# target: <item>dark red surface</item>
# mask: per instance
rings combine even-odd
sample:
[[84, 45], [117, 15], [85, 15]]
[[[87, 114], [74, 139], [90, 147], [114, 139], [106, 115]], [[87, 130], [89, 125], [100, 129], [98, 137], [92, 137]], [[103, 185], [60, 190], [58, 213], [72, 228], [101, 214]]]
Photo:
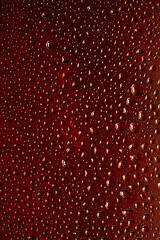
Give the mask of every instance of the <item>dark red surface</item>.
[[160, 4], [158, 0], [150, 1], [139, 0], [119, 1], [90, 1], [86, 0], [68, 1], [49, 0], [43, 1], [25, 0], [1, 0], [0, 4], [1, 26], [0, 95], [0, 169], [1, 182], [0, 187], [0, 235], [2, 240], [27, 239], [79, 239], [134, 240], [146, 239], [151, 240], [160, 239], [160, 212], [159, 208], [160, 194], [160, 155], [159, 115], [160, 105], [159, 99], [160, 81]]

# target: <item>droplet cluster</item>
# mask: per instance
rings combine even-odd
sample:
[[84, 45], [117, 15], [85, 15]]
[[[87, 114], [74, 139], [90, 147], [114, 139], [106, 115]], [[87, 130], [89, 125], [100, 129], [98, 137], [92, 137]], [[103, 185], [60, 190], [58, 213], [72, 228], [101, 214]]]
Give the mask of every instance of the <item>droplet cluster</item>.
[[159, 99], [160, 83], [160, 2], [156, 0], [152, 1], [136, 0], [117, 1], [113, 0], [99, 0], [95, 1], [85, 0], [38, 0], [0, 0], [0, 44], [1, 48], [0, 69], [0, 217], [0, 239], [5, 240], [42, 239], [111, 240], [160, 240], [160, 234], [160, 131], [160, 121], [159, 117], [160, 105]]

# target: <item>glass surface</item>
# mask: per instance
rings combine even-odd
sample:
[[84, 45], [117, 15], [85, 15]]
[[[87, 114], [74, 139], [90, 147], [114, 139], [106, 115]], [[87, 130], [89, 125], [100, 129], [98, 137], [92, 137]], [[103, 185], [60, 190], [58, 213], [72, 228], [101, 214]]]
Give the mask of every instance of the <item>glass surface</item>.
[[0, 71], [0, 179], [0, 239], [5, 240], [29, 239], [42, 240], [50, 239], [67, 240], [116, 240], [156, 240], [160, 239], [160, 212], [159, 208], [160, 194], [160, 134], [159, 120], [160, 103], [159, 99], [160, 81], [160, 2], [156, 0], [152, 1], [138, 0], [99, 0], [95, 1], [81, 0], [0, 0], [0, 44], [1, 48]]

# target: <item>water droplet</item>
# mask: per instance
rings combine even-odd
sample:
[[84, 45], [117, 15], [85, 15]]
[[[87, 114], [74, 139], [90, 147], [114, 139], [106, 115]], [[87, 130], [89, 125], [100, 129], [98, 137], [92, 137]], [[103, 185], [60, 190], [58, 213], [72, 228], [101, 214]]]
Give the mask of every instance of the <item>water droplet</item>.
[[54, 49], [56, 45], [55, 46], [55, 41], [53, 40], [48, 40], [46, 43], [46, 45], [47, 49], [52, 50]]

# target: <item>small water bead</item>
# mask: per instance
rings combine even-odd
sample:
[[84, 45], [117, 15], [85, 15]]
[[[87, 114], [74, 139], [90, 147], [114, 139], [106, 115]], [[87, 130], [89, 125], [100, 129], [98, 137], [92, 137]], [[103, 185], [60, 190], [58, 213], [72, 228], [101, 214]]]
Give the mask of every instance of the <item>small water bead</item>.
[[115, 183], [112, 179], [110, 179], [106, 181], [106, 185], [109, 187], [114, 187]]
[[137, 84], [133, 84], [131, 87], [131, 93], [135, 96], [139, 96], [140, 95], [142, 91], [139, 85]]
[[156, 66], [154, 65], [152, 65], [149, 67], [149, 71], [156, 71]]
[[139, 120], [144, 121], [146, 117], [145, 115], [146, 115], [144, 111], [139, 111], [138, 116]]
[[125, 160], [123, 160], [119, 162], [118, 165], [119, 170], [120, 169], [124, 169], [127, 165], [127, 161]]
[[85, 235], [89, 236], [87, 237], [92, 236], [92, 232], [91, 229], [86, 229], [85, 231]]
[[68, 63], [69, 61], [69, 57], [65, 56], [62, 57], [62, 62], [64, 63]]
[[96, 188], [94, 184], [90, 185], [87, 187], [87, 189], [88, 191], [93, 193], [94, 192], [96, 191]]
[[124, 174], [122, 177], [123, 180], [125, 181], [129, 181], [130, 177], [129, 174]]
[[142, 232], [145, 233], [149, 231], [149, 230], [148, 226], [144, 226], [143, 228], [142, 226]]
[[120, 191], [120, 196], [123, 198], [128, 198], [126, 199], [130, 198], [130, 193], [128, 191], [124, 190], [122, 191]]
[[104, 217], [104, 213], [102, 212], [98, 212], [97, 215], [98, 218], [103, 218]]
[[123, 130], [123, 125], [120, 123], [116, 123], [115, 126], [116, 130], [121, 131], [119, 130]]
[[132, 210], [128, 209], [125, 210], [124, 211], [123, 209], [122, 214], [127, 217], [132, 216], [133, 212]]
[[130, 109], [125, 107], [124, 109], [123, 107], [123, 113], [127, 115], [131, 115], [131, 110]]
[[110, 11], [110, 14], [115, 15], [117, 14], [117, 10], [113, 9]]
[[131, 123], [130, 126], [130, 131], [134, 133], [138, 131], [138, 127], [136, 123]]
[[73, 162], [72, 161], [67, 159], [63, 159], [62, 162], [62, 166], [67, 168], [72, 169], [73, 167]]
[[53, 40], [48, 40], [46, 43], [46, 48], [50, 50], [54, 50], [56, 46], [55, 41]]
[[114, 204], [113, 201], [107, 201], [105, 205], [106, 209], [110, 210], [114, 208]]
[[137, 149], [137, 143], [134, 143], [130, 144], [128, 148], [130, 149], [128, 150], [133, 150]]
[[41, 17], [46, 18], [50, 16], [50, 12], [46, 11], [44, 11], [41, 15]]
[[95, 12], [96, 10], [96, 8], [94, 4], [90, 5], [87, 7], [87, 9], [90, 13], [91, 12]]
[[144, 214], [143, 216], [143, 220], [146, 220], [144, 221], [149, 220], [149, 216], [150, 218], [149, 214]]
[[126, 105], [131, 106], [135, 104], [135, 99], [132, 97], [128, 97], [126, 101]]
[[158, 188], [160, 188], [160, 183], [157, 183]]

